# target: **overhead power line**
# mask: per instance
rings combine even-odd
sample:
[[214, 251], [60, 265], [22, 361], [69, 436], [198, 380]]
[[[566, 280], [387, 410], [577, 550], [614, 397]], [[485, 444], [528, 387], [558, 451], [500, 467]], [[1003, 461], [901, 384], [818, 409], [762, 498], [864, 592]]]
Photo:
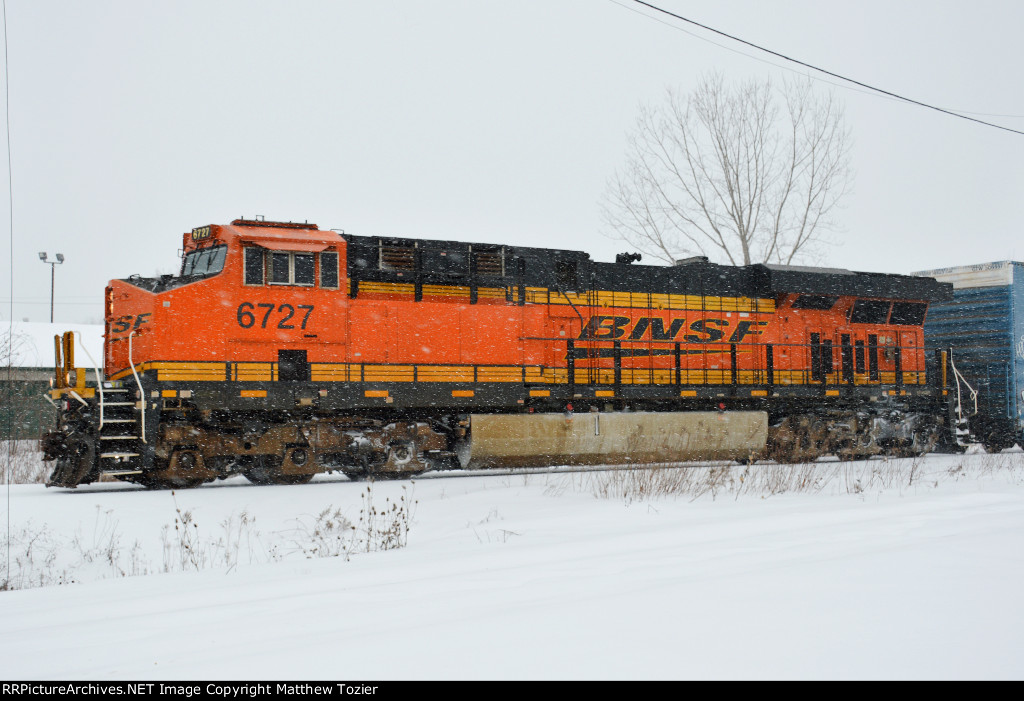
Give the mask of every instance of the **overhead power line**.
[[1013, 129], [1005, 126], [984, 121], [967, 115], [926, 103], [852, 79], [767, 48], [722, 31], [641, 0], [632, 0], [637, 4], [689, 24], [750, 47], [773, 56], [870, 91], [878, 94], [986, 126], [1024, 136], [1024, 131]]
[[7, 31], [6, 0], [3, 0], [4, 78], [5, 124], [7, 155], [9, 215], [9, 252], [10, 293], [7, 341], [10, 347], [6, 364], [5, 403], [9, 409], [6, 433], [8, 437], [6, 448], [6, 484], [7, 528], [6, 571], [9, 582], [11, 578], [11, 483], [13, 475], [13, 452], [15, 444], [13, 426], [14, 422], [13, 401], [14, 392], [13, 383], [13, 300], [14, 296], [13, 265], [14, 256], [13, 221], [13, 181], [11, 159], [10, 132], [8, 41]]

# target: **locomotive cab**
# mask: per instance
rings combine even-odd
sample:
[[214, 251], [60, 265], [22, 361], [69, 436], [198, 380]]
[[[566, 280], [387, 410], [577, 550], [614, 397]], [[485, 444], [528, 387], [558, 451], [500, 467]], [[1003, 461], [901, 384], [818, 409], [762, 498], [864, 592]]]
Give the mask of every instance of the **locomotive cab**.
[[[315, 225], [236, 220], [228, 226], [203, 226], [184, 234], [180, 274], [153, 278], [133, 277], [110, 281], [105, 293], [105, 337], [102, 379], [80, 395], [98, 406], [79, 405], [46, 441], [47, 457], [59, 463], [49, 483], [60, 487], [98, 478], [103, 472], [149, 484], [153, 464], [162, 464], [176, 475], [178, 462], [187, 463], [194, 477], [165, 479], [168, 484], [191, 484], [217, 474], [202, 470], [201, 452], [160, 447], [177, 428], [168, 411], [196, 424], [198, 407], [221, 404], [225, 382], [310, 381], [310, 361], [345, 359], [344, 323], [335, 324], [329, 320], [346, 315], [347, 301], [339, 295], [345, 241], [335, 232], [321, 232]], [[268, 395], [268, 390], [248, 388], [235, 391], [231, 411], [246, 412], [245, 400]], [[55, 384], [54, 399], [70, 396], [66, 380]], [[63, 368], [69, 353], [65, 350], [58, 364]], [[85, 420], [72, 413], [87, 413]], [[310, 395], [308, 388], [295, 394]]]

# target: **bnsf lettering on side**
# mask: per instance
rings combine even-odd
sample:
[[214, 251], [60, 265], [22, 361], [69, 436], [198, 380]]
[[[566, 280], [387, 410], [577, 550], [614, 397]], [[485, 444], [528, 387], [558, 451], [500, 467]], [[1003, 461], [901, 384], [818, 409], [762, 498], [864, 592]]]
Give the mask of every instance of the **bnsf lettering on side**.
[[[664, 319], [660, 317], [641, 317], [635, 320], [624, 316], [592, 316], [580, 336], [580, 340], [640, 340], [648, 337], [655, 341], [684, 341], [690, 343], [711, 343], [725, 340], [730, 343], [739, 343], [749, 336], [761, 335], [769, 322], [758, 320], [740, 320], [733, 328], [730, 320], [713, 318], [695, 320], [688, 325], [685, 318]], [[684, 329], [689, 332], [682, 335]]]
[[111, 322], [110, 332], [115, 334], [139, 329], [143, 324], [147, 323], [152, 315], [151, 313], [144, 313], [137, 316], [131, 315], [125, 315], [120, 317], [116, 320]]

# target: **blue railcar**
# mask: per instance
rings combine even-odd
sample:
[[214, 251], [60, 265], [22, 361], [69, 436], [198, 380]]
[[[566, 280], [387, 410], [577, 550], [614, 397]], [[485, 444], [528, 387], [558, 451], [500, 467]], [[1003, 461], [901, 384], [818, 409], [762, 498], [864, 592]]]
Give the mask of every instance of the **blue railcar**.
[[931, 303], [925, 326], [925, 335], [930, 346], [952, 350], [953, 367], [977, 394], [973, 398], [969, 389], [961, 384], [962, 407], [972, 434], [983, 443], [987, 450], [996, 451], [1024, 442], [1024, 263], [1013, 260], [932, 270], [914, 273], [954, 284], [953, 300]]

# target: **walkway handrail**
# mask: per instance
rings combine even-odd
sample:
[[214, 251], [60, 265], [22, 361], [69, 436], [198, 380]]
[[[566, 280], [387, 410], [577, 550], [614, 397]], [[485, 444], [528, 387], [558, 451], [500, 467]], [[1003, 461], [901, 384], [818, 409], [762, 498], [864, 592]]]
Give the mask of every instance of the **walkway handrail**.
[[99, 367], [95, 360], [89, 351], [82, 338], [81, 331], [75, 331], [72, 333], [77, 334], [79, 346], [83, 349], [93, 366], [94, 372], [96, 376], [97, 388], [100, 398], [99, 405], [100, 409], [99, 424], [98, 428], [102, 428], [104, 424], [104, 405], [105, 401], [103, 389], [103, 379], [100, 373]]
[[130, 366], [137, 385], [139, 390], [139, 396], [141, 400], [140, 415], [140, 439], [144, 444], [147, 442], [145, 438], [145, 412], [146, 398], [138, 375], [136, 371], [132, 353], [132, 339], [136, 332], [133, 329], [128, 336], [128, 357]]

